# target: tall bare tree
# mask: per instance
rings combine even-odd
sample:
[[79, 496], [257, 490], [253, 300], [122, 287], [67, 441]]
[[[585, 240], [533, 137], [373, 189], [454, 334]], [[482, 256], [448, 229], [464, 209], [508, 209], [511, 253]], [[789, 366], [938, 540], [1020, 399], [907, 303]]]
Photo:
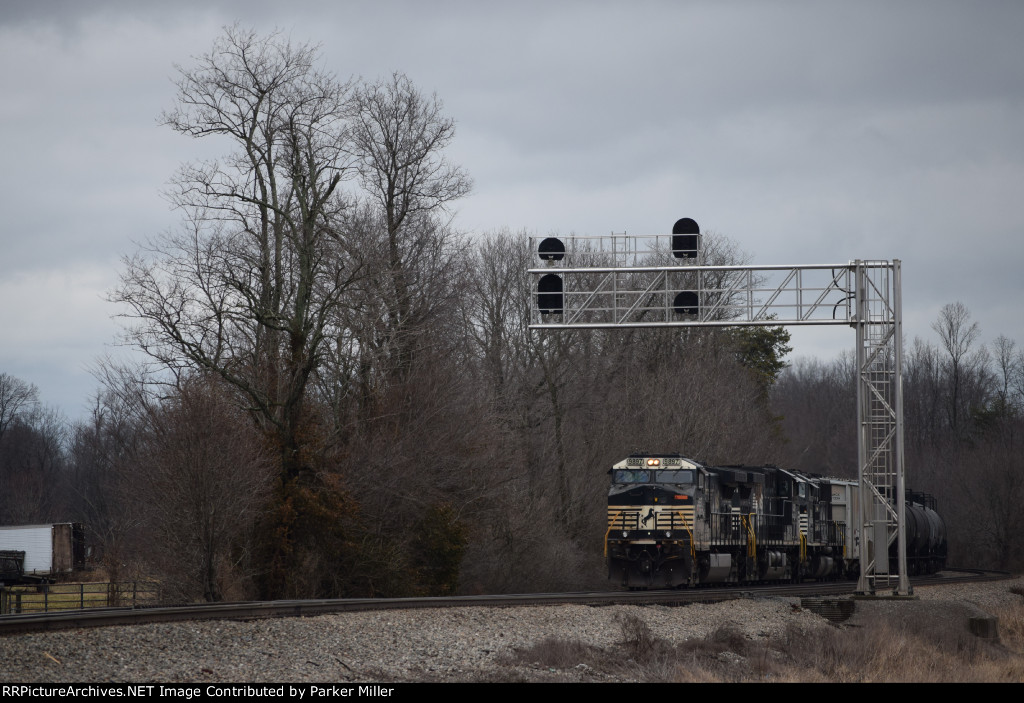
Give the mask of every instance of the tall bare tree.
[[994, 342], [994, 359], [997, 376], [998, 396], [1003, 411], [1010, 414], [1014, 414], [1019, 411], [1021, 402], [1024, 398], [1020, 397], [1020, 380], [1024, 375], [1024, 352], [1016, 349], [1016, 342], [1003, 335], [999, 335]]
[[[455, 129], [436, 97], [424, 97], [403, 74], [356, 88], [318, 69], [316, 47], [293, 44], [279, 34], [264, 37], [233, 26], [194, 67], [180, 70], [177, 104], [163, 119], [175, 131], [197, 138], [216, 137], [231, 148], [224, 159], [183, 166], [170, 196], [186, 217], [182, 230], [157, 239], [127, 262], [113, 300], [125, 304], [134, 323], [128, 338], [176, 376], [176, 393], [197, 372], [216, 375], [233, 387], [276, 451], [279, 468], [273, 517], [264, 529], [270, 543], [265, 595], [304, 595], [293, 576], [301, 564], [337, 562], [336, 558], [312, 558], [326, 525], [342, 525], [336, 511], [358, 512], [341, 485], [338, 454], [330, 454], [343, 420], [328, 428], [321, 402], [326, 400], [340, 419], [359, 377], [366, 395], [377, 395], [373, 381], [390, 373], [407, 382], [420, 325], [451, 323], [432, 319], [455, 294], [458, 240], [450, 227], [449, 204], [469, 191], [469, 177], [443, 157]], [[342, 582], [320, 568], [306, 584]], [[344, 180], [357, 177], [363, 191], [345, 192]]]
[[295, 512], [291, 505], [300, 475], [311, 474], [302, 446], [307, 386], [335, 334], [332, 326], [343, 297], [357, 276], [358, 266], [340, 222], [346, 203], [339, 184], [350, 174], [352, 146], [347, 121], [351, 87], [317, 68], [317, 48], [294, 44], [278, 34], [262, 37], [234, 26], [190, 69], [179, 69], [177, 105], [164, 115], [164, 122], [179, 133], [198, 138], [217, 138], [231, 149], [222, 160], [183, 166], [170, 196], [186, 217], [184, 231], [159, 238], [140, 254], [126, 259], [120, 285], [111, 298], [125, 305], [135, 322], [128, 337], [162, 366], [182, 376], [195, 369], [216, 374], [240, 392], [250, 412], [268, 435], [279, 456], [278, 518], [269, 532], [275, 535], [267, 593], [283, 593], [292, 568]]
[[438, 296], [424, 296], [451, 262], [451, 235], [445, 215], [453, 202], [468, 194], [473, 183], [462, 168], [448, 161], [443, 154], [455, 136], [455, 121], [444, 113], [442, 103], [436, 95], [427, 96], [420, 92], [405, 74], [395, 73], [387, 78], [362, 86], [356, 91], [353, 112], [353, 136], [361, 184], [373, 206], [370, 212], [383, 232], [375, 252], [386, 273], [378, 282], [388, 285], [382, 298], [386, 311], [385, 332], [393, 361], [392, 367], [400, 377], [407, 374], [415, 346], [414, 331], [424, 316], [422, 303], [439, 302]]
[[253, 412], [278, 440], [284, 474], [293, 477], [302, 466], [297, 445], [306, 387], [327, 343], [330, 315], [355, 276], [355, 266], [338, 225], [345, 204], [338, 185], [348, 175], [350, 143], [345, 119], [350, 87], [316, 68], [317, 50], [310, 45], [294, 45], [277, 34], [264, 38], [232, 26], [193, 69], [180, 69], [177, 107], [164, 115], [164, 122], [176, 131], [196, 138], [219, 137], [234, 148], [223, 160], [186, 165], [180, 172], [171, 197], [186, 215], [186, 231], [153, 241], [146, 252], [125, 260], [125, 270], [113, 300], [126, 304], [137, 324], [130, 332], [131, 340], [165, 366], [175, 370], [198, 368], [212, 371], [243, 392]]
[[979, 323], [970, 321], [970, 312], [961, 302], [946, 304], [940, 312], [938, 319], [932, 324], [932, 328], [939, 336], [941, 345], [947, 356], [949, 391], [947, 406], [949, 426], [954, 434], [960, 433], [965, 415], [964, 398], [967, 384], [980, 374], [984, 373], [987, 362], [987, 354], [984, 349], [974, 347], [980, 335]]

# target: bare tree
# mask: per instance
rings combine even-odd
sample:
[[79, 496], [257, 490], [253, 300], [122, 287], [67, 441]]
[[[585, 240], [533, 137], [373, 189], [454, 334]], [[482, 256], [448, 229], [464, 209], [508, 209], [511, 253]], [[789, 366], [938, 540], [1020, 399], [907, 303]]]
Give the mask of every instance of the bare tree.
[[415, 310], [417, 300], [426, 300], [420, 289], [436, 280], [438, 267], [447, 268], [451, 260], [446, 254], [446, 240], [451, 239], [446, 222], [437, 218], [455, 201], [469, 193], [473, 183], [462, 168], [449, 162], [442, 154], [455, 136], [455, 121], [443, 113], [443, 105], [436, 95], [424, 96], [403, 73], [395, 73], [388, 78], [363, 86], [356, 92], [353, 113], [353, 134], [361, 183], [375, 209], [384, 235], [376, 252], [385, 267], [388, 291], [382, 297], [386, 310], [386, 333], [393, 349], [394, 368], [401, 376], [407, 372], [415, 344], [412, 338], [413, 330], [424, 317]]
[[[359, 160], [359, 172], [364, 188], [385, 213], [388, 237], [396, 236], [408, 218], [424, 213], [431, 213], [468, 194], [473, 184], [462, 168], [447, 161], [442, 154], [455, 136], [455, 121], [443, 113], [443, 105], [436, 95], [428, 97], [422, 94], [404, 74], [396, 73], [388, 78], [362, 87], [356, 92], [354, 138]], [[389, 239], [389, 244], [397, 245], [398, 241]]]
[[977, 322], [970, 322], [970, 313], [962, 303], [956, 302], [944, 306], [932, 327], [939, 336], [941, 344], [947, 355], [949, 391], [947, 411], [950, 428], [955, 435], [961, 431], [962, 422], [966, 413], [963, 400], [965, 388], [970, 376], [983, 373], [987, 358], [984, 349], [973, 349], [980, 334], [980, 330]]
[[13, 422], [23, 413], [32, 409], [38, 402], [38, 388], [6, 373], [0, 373], [0, 440]]
[[487, 388], [499, 410], [511, 410], [515, 403], [515, 395], [522, 382], [521, 375], [528, 366], [532, 339], [528, 329], [531, 303], [530, 282], [525, 272], [529, 267], [531, 254], [526, 233], [503, 230], [481, 238], [474, 248], [472, 270], [467, 289], [465, 330], [483, 367]]
[[1000, 334], [996, 339], [994, 345], [994, 358], [998, 377], [997, 381], [999, 388], [998, 393], [1002, 411], [1009, 414], [1017, 412], [1022, 399], [1018, 397], [1019, 380], [1024, 373], [1024, 353], [1015, 350], [1017, 342]]
[[136, 322], [128, 338], [181, 380], [195, 370], [214, 373], [240, 392], [246, 406], [277, 449], [279, 468], [277, 523], [269, 530], [274, 536], [268, 559], [274, 564], [267, 588], [269, 594], [284, 592], [293, 569], [295, 510], [288, 507], [301, 476], [314, 480], [302, 444], [308, 385], [334, 338], [336, 311], [358, 274], [358, 262], [341, 226], [346, 203], [339, 186], [350, 173], [349, 86], [317, 68], [317, 48], [294, 44], [276, 33], [264, 38], [234, 26], [190, 69], [179, 69], [177, 106], [163, 116], [165, 123], [177, 132], [197, 138], [216, 137], [232, 147], [224, 160], [183, 166], [170, 196], [185, 215], [184, 231], [159, 238], [141, 253], [128, 259], [113, 300], [125, 304]]
[[307, 384], [327, 344], [329, 318], [356, 274], [347, 243], [336, 228], [345, 205], [338, 186], [348, 172], [350, 144], [345, 119], [349, 87], [315, 68], [316, 49], [307, 45], [296, 46], [277, 35], [263, 37], [231, 27], [194, 69], [181, 69], [177, 107], [163, 117], [174, 130], [193, 137], [220, 137], [235, 146], [223, 161], [184, 166], [171, 196], [187, 217], [184, 233], [162, 237], [141, 254], [128, 259], [114, 300], [126, 304], [137, 322], [129, 338], [163, 365], [174, 370], [197, 368], [210, 370], [243, 392], [254, 413], [278, 438], [283, 472], [291, 478], [302, 468], [297, 445]]
[[906, 355], [904, 365], [904, 408], [906, 445], [919, 452], [938, 443], [939, 439], [946, 435], [944, 387], [941, 353], [935, 345], [915, 337]]

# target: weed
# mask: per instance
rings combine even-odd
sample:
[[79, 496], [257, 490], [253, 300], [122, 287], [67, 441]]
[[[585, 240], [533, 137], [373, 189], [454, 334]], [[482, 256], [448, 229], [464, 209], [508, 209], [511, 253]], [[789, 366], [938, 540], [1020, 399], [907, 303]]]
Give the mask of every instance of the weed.
[[660, 643], [654, 636], [646, 622], [636, 614], [627, 613], [617, 616], [623, 639], [622, 644], [636, 659], [644, 658], [653, 653]]
[[592, 665], [595, 659], [600, 659], [604, 653], [601, 649], [574, 639], [567, 640], [554, 637], [548, 637], [530, 647], [517, 650], [515, 658], [524, 663], [535, 663], [546, 667], [564, 669], [572, 668], [582, 663]]

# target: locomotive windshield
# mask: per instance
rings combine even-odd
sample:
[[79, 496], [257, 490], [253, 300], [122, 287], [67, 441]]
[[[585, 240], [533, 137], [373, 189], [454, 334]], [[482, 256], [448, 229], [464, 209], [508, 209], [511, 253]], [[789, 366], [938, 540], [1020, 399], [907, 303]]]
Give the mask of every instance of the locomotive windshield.
[[650, 482], [650, 472], [645, 470], [633, 470], [627, 469], [625, 470], [615, 470], [613, 477], [614, 483], [643, 483]]
[[657, 472], [657, 481], [661, 483], [680, 484], [694, 484], [694, 472], [691, 470], [662, 470]]
[[639, 483], [651, 483], [684, 484], [689, 485], [694, 483], [694, 472], [690, 470], [659, 470], [655, 471], [635, 469], [620, 469], [614, 471], [613, 482], [618, 484]]

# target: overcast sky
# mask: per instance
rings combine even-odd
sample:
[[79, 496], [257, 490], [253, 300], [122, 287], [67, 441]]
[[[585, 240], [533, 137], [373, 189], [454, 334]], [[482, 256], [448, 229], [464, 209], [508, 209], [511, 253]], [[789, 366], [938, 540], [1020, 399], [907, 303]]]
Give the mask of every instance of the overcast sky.
[[[175, 67], [208, 50], [224, 25], [238, 22], [266, 33], [278, 27], [297, 41], [321, 43], [324, 65], [338, 75], [371, 78], [402, 70], [424, 91], [437, 93], [459, 125], [450, 157], [469, 170], [475, 191], [460, 204], [457, 225], [476, 235], [505, 227], [541, 234], [667, 233], [678, 217], [691, 216], [704, 228], [732, 237], [759, 264], [840, 263], [859, 258], [903, 260], [905, 336], [936, 340], [929, 326], [944, 303], [960, 300], [969, 308], [988, 342], [1001, 333], [1024, 343], [1024, 2], [999, 2], [514, 2], [232, 2], [212, 0], [167, 3], [0, 0], [0, 370], [39, 386], [43, 401], [81, 418], [97, 385], [87, 370], [102, 354], [117, 353], [117, 309], [103, 298], [118, 280], [119, 258], [180, 221], [161, 194], [180, 163], [201, 156], [201, 145], [158, 125], [158, 115], [173, 104]], [[853, 344], [852, 329], [796, 330], [794, 355], [829, 357]]]

